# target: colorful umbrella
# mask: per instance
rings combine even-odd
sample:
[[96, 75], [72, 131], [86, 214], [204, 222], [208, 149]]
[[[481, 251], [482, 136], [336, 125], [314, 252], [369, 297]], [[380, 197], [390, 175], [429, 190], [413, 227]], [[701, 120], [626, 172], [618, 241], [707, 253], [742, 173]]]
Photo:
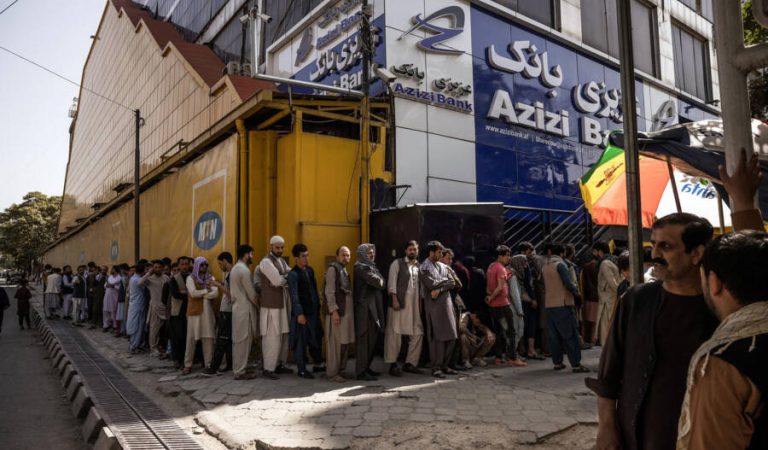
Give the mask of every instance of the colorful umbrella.
[[[720, 223], [718, 212], [718, 199], [714, 186], [706, 179], [690, 176], [673, 169], [674, 183], [672, 181], [667, 163], [657, 159], [641, 156], [639, 161], [640, 171], [640, 191], [643, 228], [650, 228], [654, 219], [677, 211], [677, 202], [675, 196], [675, 189], [683, 211], [705, 217], [716, 225]], [[624, 151], [618, 147], [608, 146], [597, 163], [580, 179], [580, 188], [585, 205], [590, 212], [595, 223], [603, 225], [626, 225], [628, 221]], [[730, 212], [724, 205], [725, 226], [730, 226]]]

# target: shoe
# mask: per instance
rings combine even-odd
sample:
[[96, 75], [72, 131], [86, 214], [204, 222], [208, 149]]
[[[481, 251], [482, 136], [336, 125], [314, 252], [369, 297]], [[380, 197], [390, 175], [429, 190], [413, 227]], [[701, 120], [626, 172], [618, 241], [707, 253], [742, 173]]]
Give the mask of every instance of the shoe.
[[472, 364], [468, 361], [464, 361], [458, 368], [458, 369], [463, 370], [470, 370], [473, 368]]
[[402, 377], [403, 375], [403, 371], [397, 366], [398, 365], [393, 363], [389, 368], [389, 374], [394, 377]]
[[250, 372], [246, 372], [241, 374], [234, 377], [234, 380], [251, 380], [256, 378], [258, 376], [254, 373]]
[[336, 383], [343, 383], [347, 381], [343, 376], [337, 374], [329, 378], [328, 377], [328, 381]]
[[440, 370], [433, 370], [432, 372], [432, 376], [436, 378], [440, 378], [441, 379], [446, 377], [444, 373]]
[[326, 371], [326, 367], [323, 363], [323, 365], [313, 366], [312, 372], [315, 373], [325, 373]]
[[108, 327], [104, 328], [102, 328], [102, 332], [105, 333], [109, 332], [110, 328]]
[[495, 365], [499, 366], [506, 365], [507, 365], [507, 361], [503, 358], [495, 358]]
[[351, 380], [355, 379], [355, 376], [347, 374], [348, 373], [342, 372], [339, 374], [343, 379], [347, 380]]
[[277, 380], [280, 378], [279, 377], [275, 372], [266, 370], [263, 370], [262, 372], [262, 376], [265, 378], [272, 380]]
[[190, 368], [184, 368], [182, 371], [182, 375], [187, 375], [191, 373], [192, 371], [192, 369]]
[[313, 374], [312, 373], [307, 371], [302, 371], [304, 372], [299, 372], [298, 375], [299, 377], [307, 379], [313, 379], [315, 378]]
[[407, 363], [403, 366], [402, 371], [405, 372], [415, 374], [423, 374], [424, 372], [423, 370], [409, 363]]
[[580, 366], [574, 367], [572, 368], [572, 372], [575, 373], [586, 373], [590, 372], [590, 369], [582, 365], [578, 365]]
[[508, 361], [508, 364], [512, 366], [520, 367], [524, 367], [528, 365], [527, 362], [524, 361], [516, 358], [517, 359], [512, 359]]
[[374, 376], [370, 375], [367, 371], [356, 376], [356, 379], [362, 381], [376, 381], [379, 379]]
[[206, 376], [213, 376], [217, 374], [217, 372], [215, 369], [211, 368], [205, 368], [202, 372], [203, 375]]
[[554, 364], [553, 370], [558, 371], [565, 369], [565, 364], [556, 364], [555, 366]]
[[449, 367], [444, 367], [442, 370], [443, 373], [447, 375], [457, 375], [458, 373], [457, 371]]
[[369, 368], [366, 371], [366, 373], [370, 375], [370, 376], [377, 377], [381, 375], [381, 373], [375, 371]]
[[544, 360], [546, 359], [542, 356], [537, 354], [528, 354], [527, 357], [527, 359], [532, 360]]
[[274, 373], [279, 374], [293, 374], [293, 370], [281, 364], [282, 365], [277, 366], [274, 372]]
[[484, 359], [480, 358], [474, 358], [476, 359], [472, 360], [471, 364], [476, 367], [485, 367], [488, 365], [486, 361]]

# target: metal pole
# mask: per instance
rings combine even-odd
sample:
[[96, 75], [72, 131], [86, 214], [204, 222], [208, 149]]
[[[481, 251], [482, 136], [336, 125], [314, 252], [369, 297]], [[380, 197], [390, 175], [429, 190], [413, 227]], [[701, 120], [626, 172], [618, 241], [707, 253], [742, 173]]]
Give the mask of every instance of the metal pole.
[[625, 172], [627, 179], [627, 201], [629, 250], [630, 254], [630, 279], [633, 284], [643, 283], [643, 276], [642, 219], [640, 197], [639, 158], [637, 135], [637, 124], [635, 96], [635, 83], [632, 39], [631, 0], [619, 0], [618, 5], [620, 44], [620, 67], [624, 132]]
[[285, 84], [289, 86], [303, 87], [316, 90], [317, 91], [329, 92], [352, 96], [352, 97], [361, 98], [365, 95], [363, 92], [356, 90], [311, 82], [291, 79], [259, 73], [252, 76], [252, 78], [281, 84]]
[[674, 170], [670, 159], [667, 157], [667, 166], [670, 179], [672, 186], [677, 213], [682, 213], [681, 203], [677, 186], [676, 180], [674, 174]]
[[721, 234], [725, 234], [726, 230], [724, 218], [724, 211], [722, 198], [719, 192], [720, 191], [716, 191], [716, 195], [718, 208], [718, 214], [720, 230]]
[[736, 62], [740, 56], [744, 54], [743, 22], [741, 15], [741, 0], [718, 0], [713, 2], [715, 22], [715, 45], [717, 57], [720, 86], [720, 95], [727, 171], [732, 174], [739, 159], [740, 152], [746, 150], [749, 156], [753, 151], [753, 144], [751, 130], [751, 114], [746, 73]]
[[370, 72], [373, 48], [373, 40], [371, 34], [370, 21], [371, 17], [368, 0], [363, 0], [362, 5], [361, 39], [362, 45], [362, 90], [363, 96], [361, 100], [361, 131], [360, 135], [361, 143], [361, 173], [360, 194], [361, 242], [368, 242], [370, 238], [370, 181], [369, 177], [370, 163]]
[[140, 123], [141, 119], [140, 114], [140, 109], [135, 109], [135, 140], [134, 163], [134, 254], [136, 263], [141, 258], [140, 255]]

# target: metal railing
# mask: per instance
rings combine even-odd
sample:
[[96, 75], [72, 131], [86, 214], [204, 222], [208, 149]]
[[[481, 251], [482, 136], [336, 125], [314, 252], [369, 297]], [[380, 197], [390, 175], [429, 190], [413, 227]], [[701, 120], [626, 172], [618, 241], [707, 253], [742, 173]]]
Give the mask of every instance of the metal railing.
[[504, 224], [504, 242], [512, 248], [523, 241], [531, 242], [537, 249], [546, 242], [555, 242], [565, 244], [574, 244], [579, 253], [589, 249], [594, 242], [606, 231], [607, 227], [594, 224], [589, 213], [583, 205], [574, 211], [545, 209], [505, 205]]

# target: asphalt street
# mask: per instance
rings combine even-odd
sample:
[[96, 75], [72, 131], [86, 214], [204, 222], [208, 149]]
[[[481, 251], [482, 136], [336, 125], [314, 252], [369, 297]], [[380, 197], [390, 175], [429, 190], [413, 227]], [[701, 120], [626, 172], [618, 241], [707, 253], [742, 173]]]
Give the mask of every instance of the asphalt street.
[[52, 448], [59, 450], [77, 450], [90, 448], [81, 437], [81, 426], [70, 410], [70, 405], [66, 400], [59, 379], [54, 373], [36, 330], [20, 329], [17, 322], [15, 292], [15, 288], [4, 287], [11, 301], [11, 307], [5, 311], [0, 338], [0, 449], [15, 450], [19, 449]]

